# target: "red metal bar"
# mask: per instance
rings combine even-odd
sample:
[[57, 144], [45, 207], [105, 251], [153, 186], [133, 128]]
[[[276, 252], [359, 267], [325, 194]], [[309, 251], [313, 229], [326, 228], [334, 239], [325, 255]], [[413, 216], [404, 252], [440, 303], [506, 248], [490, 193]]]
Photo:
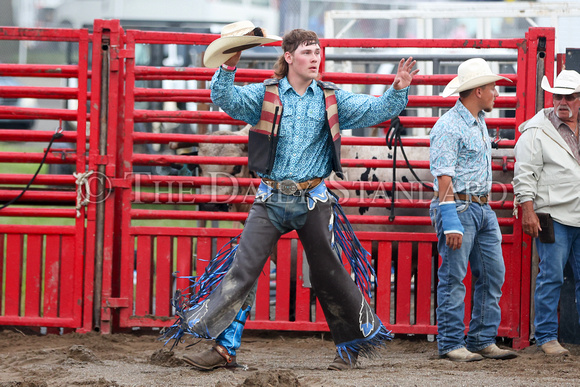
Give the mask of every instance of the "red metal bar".
[[59, 285], [61, 280], [60, 273], [61, 264], [60, 260], [61, 244], [61, 237], [57, 235], [46, 235], [44, 286], [43, 311], [43, 316], [55, 318], [58, 317], [59, 307]]
[[[118, 92], [123, 96], [123, 109], [119, 111], [122, 115], [119, 119], [119, 130], [117, 139], [119, 151], [117, 155], [118, 159], [115, 175], [116, 179], [126, 181], [131, 173], [133, 168], [130, 161], [133, 150], [132, 136], [134, 123], [133, 118], [134, 103], [136, 99], [135, 90], [134, 70], [135, 60], [134, 56], [135, 48], [133, 33], [126, 33], [125, 42], [126, 51], [131, 54], [125, 55], [125, 76], [124, 89]], [[117, 191], [116, 200], [116, 210], [121, 215], [116, 217], [115, 232], [115, 251], [119, 252], [114, 259], [119, 262], [121, 275], [119, 287], [120, 294], [128, 297], [129, 305], [133, 305], [132, 279], [134, 270], [133, 262], [123, 258], [133, 253], [134, 244], [123, 242], [134, 239], [129, 232], [131, 220], [130, 215], [131, 204], [130, 200], [130, 190], [122, 189]], [[122, 308], [119, 312], [119, 326], [129, 326], [127, 322], [133, 313], [131, 308]], [[178, 247], [178, 270], [183, 269], [182, 265], [191, 265], [191, 259], [181, 262], [179, 258], [182, 253], [181, 243]], [[176, 281], [181, 284], [182, 280]]]
[[277, 245], [276, 277], [276, 305], [275, 320], [280, 321], [289, 321], [290, 317], [290, 294], [291, 260], [291, 240], [285, 239], [279, 241]]
[[[26, 274], [26, 294], [25, 311], [24, 315], [28, 317], [39, 317], [40, 315], [41, 284], [42, 278], [41, 274], [43, 238], [41, 235], [28, 235], [27, 240]], [[5, 208], [0, 214], [5, 210]]]
[[55, 226], [33, 225], [6, 225], [0, 224], [0, 234], [21, 234], [36, 235], [40, 234], [47, 235], [74, 235], [76, 229], [72, 226]]
[[6, 276], [5, 279], [4, 300], [5, 298], [4, 311], [6, 316], [20, 316], [21, 289], [23, 254], [23, 244], [24, 236], [21, 234], [8, 234], [6, 237], [6, 259], [5, 263], [6, 267], [5, 272]]
[[75, 247], [77, 235], [73, 236], [63, 236], [61, 248], [59, 249], [60, 255], [59, 259], [60, 265], [60, 271], [59, 275], [60, 279], [59, 306], [59, 317], [68, 318], [74, 318], [75, 303], [79, 301], [76, 297], [78, 293], [76, 291], [76, 284], [80, 283], [75, 276], [76, 273], [75, 266], [81, 263], [76, 263]]
[[467, 332], [471, 318], [472, 302], [472, 275], [470, 265], [468, 265], [467, 272], [466, 276], [463, 281], [462, 281], [465, 287], [465, 292], [464, 313], [465, 311], [464, 320], [464, 324], [466, 328], [465, 331]]
[[152, 293], [151, 289], [152, 277], [152, 272], [151, 267], [153, 259], [151, 254], [153, 243], [151, 236], [144, 235], [137, 238], [137, 247], [136, 282], [135, 315], [140, 316], [144, 316], [152, 314], [151, 304], [152, 300]]
[[[66, 175], [42, 175], [38, 174], [34, 180], [32, 185], [55, 185], [74, 186], [76, 180], [74, 176]], [[34, 175], [32, 174], [0, 174], [0, 184], [28, 184]]]
[[[11, 163], [32, 163], [39, 164], [42, 160], [45, 154], [41, 153], [31, 153], [9, 152], [2, 152], [0, 155], [0, 162]], [[73, 164], [76, 160], [76, 155], [66, 152], [59, 155], [51, 153], [47, 155], [45, 162], [48, 164]]]
[[75, 319], [71, 319], [55, 317], [41, 316], [43, 317], [34, 317], [14, 316], [0, 316], [0, 324], [10, 326], [27, 326], [46, 327], [69, 328], [77, 328], [77, 322]]
[[31, 108], [7, 106], [0, 106], [0, 118], [25, 119], [30, 118], [39, 119], [54, 120], [77, 121], [77, 115], [76, 111], [65, 109]]
[[363, 39], [321, 39], [320, 42], [321, 47], [328, 47], [377, 48], [400, 47], [408, 48], [410, 47], [423, 48], [427, 47], [432, 48], [460, 48], [458, 49], [473, 48], [488, 49], [493, 48], [516, 49], [525, 41], [522, 39], [395, 39], [365, 38]]
[[210, 97], [210, 90], [183, 90], [155, 89], [135, 88], [134, 93], [135, 101], [165, 101], [186, 102], [213, 103]]
[[191, 237], [177, 237], [176, 271], [176, 289], [186, 289], [190, 284], [189, 278], [180, 278], [183, 277], [192, 276], [192, 258], [194, 253], [192, 239]]
[[54, 99], [77, 99], [79, 94], [77, 88], [61, 87], [50, 87], [18, 86], [2, 86], [0, 89], [0, 94], [5, 98], [31, 98]]
[[57, 209], [35, 208], [14, 208], [8, 207], [0, 210], [0, 217], [43, 217], [66, 218], [76, 218], [76, 209]]
[[[107, 82], [102, 84], [105, 89], [101, 89], [101, 93], [106, 92], [105, 100], [99, 99], [100, 105], [99, 118], [104, 126], [99, 127], [98, 151], [100, 156], [106, 156], [107, 162], [103, 171], [98, 166], [97, 171], [105, 174], [108, 179], [116, 178], [121, 161], [117, 152], [122, 148], [124, 101], [123, 97], [124, 81], [124, 65], [121, 52], [124, 42], [124, 33], [118, 20], [102, 20], [95, 23], [95, 30], [100, 30], [102, 34], [99, 43], [104, 49], [100, 50], [102, 76]], [[119, 196], [115, 189], [104, 202], [102, 213], [96, 212], [99, 216], [97, 225], [102, 231], [102, 250], [95, 250], [101, 254], [95, 256], [97, 262], [102, 261], [102, 288], [100, 308], [100, 328], [103, 333], [112, 333], [116, 322], [112, 319], [117, 312], [108, 307], [108, 300], [119, 292], [120, 263], [118, 259], [121, 248], [115, 235], [119, 235], [119, 229], [118, 218], [124, 213], [119, 204]]]
[[391, 242], [387, 241], [381, 241], [378, 245], [377, 268], [376, 272], [377, 276], [376, 305], [376, 313], [383, 323], [387, 324], [391, 322], [391, 290], [392, 248]]
[[[54, 131], [40, 131], [20, 130], [4, 129], [0, 129], [0, 141], [16, 141], [39, 142], [47, 142], [51, 139], [54, 134]], [[63, 136], [58, 140], [61, 142], [76, 142], [77, 138], [76, 132], [67, 132], [62, 133]]]
[[418, 245], [418, 256], [417, 269], [415, 278], [416, 306], [415, 304], [416, 316], [415, 324], [422, 325], [431, 325], [432, 295], [432, 272], [433, 268], [432, 249], [432, 244], [420, 242]]
[[396, 324], [410, 324], [410, 314], [411, 282], [412, 249], [411, 242], [399, 242], [398, 247], [397, 267], [396, 276]]
[[139, 43], [156, 44], [184, 44], [209, 45], [214, 40], [220, 37], [216, 34], [189, 33], [187, 34], [181, 33], [152, 31], [134, 30], [128, 30], [127, 33], [132, 35], [135, 42]]
[[207, 237], [198, 237], [197, 242], [197, 248], [196, 265], [195, 270], [196, 276], [201, 276], [204, 272], [209, 262], [212, 257], [211, 239]]
[[157, 242], [155, 274], [155, 288], [156, 292], [155, 303], [155, 315], [160, 316], [170, 316], [171, 286], [170, 288], [171, 276], [172, 250], [171, 237], [165, 236], [156, 237]]
[[[429, 107], [427, 108], [436, 107], [453, 107], [456, 103], [459, 97], [446, 97], [448, 98], [437, 96], [415, 96], [411, 95], [408, 102], [407, 107]], [[494, 104], [494, 108], [515, 108], [518, 102], [517, 97], [500, 96], [495, 100]], [[415, 79], [413, 79], [413, 83], [415, 84]]]
[[72, 29], [60, 28], [56, 29], [52, 28], [29, 28], [7, 27], [0, 27], [0, 40], [22, 40], [45, 41], [77, 41], [82, 34], [88, 31], [85, 29]]
[[23, 65], [15, 66], [11, 64], [0, 63], [0, 75], [4, 76], [23, 77], [35, 77], [58, 78], [77, 78], [79, 74], [79, 69], [77, 65]]
[[[391, 85], [395, 78], [395, 74], [380, 74], [358, 73], [341, 73], [327, 72], [322, 74], [322, 80], [333, 82], [339, 84], [376, 84]], [[416, 75], [413, 79], [413, 85], [447, 85], [456, 75], [439, 74], [437, 75]], [[497, 82], [497, 86], [511, 86], [514, 84], [508, 81], [502, 80]], [[503, 76], [515, 82], [517, 79], [516, 75], [512, 74], [500, 74]]]
[[[16, 203], [17, 204], [21, 202], [39, 202], [44, 203], [48, 202], [59, 203], [76, 203], [76, 193], [74, 192], [41, 191], [26, 191], [22, 196]], [[14, 198], [20, 194], [20, 191], [6, 190], [0, 190], [0, 201], [6, 202]]]

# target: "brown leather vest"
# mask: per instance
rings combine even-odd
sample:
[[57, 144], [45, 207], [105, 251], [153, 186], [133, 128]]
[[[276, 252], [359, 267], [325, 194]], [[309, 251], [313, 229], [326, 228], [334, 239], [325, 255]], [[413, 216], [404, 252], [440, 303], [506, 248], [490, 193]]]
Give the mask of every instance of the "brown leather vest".
[[[279, 89], [278, 87], [279, 79], [272, 78], [264, 81], [266, 88], [260, 120], [255, 126], [251, 128], [249, 135], [248, 162], [250, 170], [260, 173], [269, 174], [272, 170], [274, 164], [278, 140], [283, 108], [279, 95]], [[335, 92], [338, 88], [335, 84], [328, 82], [317, 81], [318, 86], [323, 89], [326, 109], [325, 118], [325, 127], [329, 132], [330, 136], [329, 138], [333, 146], [333, 157], [332, 164], [334, 172], [341, 178], [343, 178], [342, 168], [340, 164], [341, 136], [339, 127], [338, 112]]]

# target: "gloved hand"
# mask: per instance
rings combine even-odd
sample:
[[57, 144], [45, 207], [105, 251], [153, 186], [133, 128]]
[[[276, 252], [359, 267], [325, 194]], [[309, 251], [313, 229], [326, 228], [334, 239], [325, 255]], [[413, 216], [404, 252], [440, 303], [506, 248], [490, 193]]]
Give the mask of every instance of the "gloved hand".
[[460, 221], [457, 213], [456, 206], [454, 201], [450, 201], [448, 202], [441, 202], [439, 205], [440, 212], [441, 214], [444, 234], [457, 233], [463, 235], [464, 229]]

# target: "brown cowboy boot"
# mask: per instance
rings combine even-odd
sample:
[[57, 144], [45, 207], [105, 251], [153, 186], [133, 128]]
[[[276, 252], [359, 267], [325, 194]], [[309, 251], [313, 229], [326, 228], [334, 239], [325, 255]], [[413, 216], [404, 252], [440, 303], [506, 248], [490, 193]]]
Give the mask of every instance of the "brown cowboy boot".
[[556, 340], [552, 340], [540, 346], [540, 348], [546, 355], [553, 356], [566, 356], [570, 355], [570, 352], [566, 349], [560, 345], [560, 343]]
[[341, 358], [340, 354], [337, 352], [333, 361], [328, 367], [328, 370], [332, 370], [339, 371], [347, 370], [355, 367], [357, 363], [358, 353], [350, 353], [350, 362], [347, 354], [343, 352], [343, 358]]
[[215, 346], [203, 352], [192, 355], [184, 355], [183, 360], [195, 368], [201, 371], [209, 371], [221, 367], [228, 367], [236, 365], [236, 356], [231, 356], [225, 347], [216, 344]]
[[486, 358], [503, 360], [512, 359], [518, 357], [517, 353], [513, 351], [499, 348], [496, 344], [493, 344], [479, 351], [475, 352], [481, 355]]

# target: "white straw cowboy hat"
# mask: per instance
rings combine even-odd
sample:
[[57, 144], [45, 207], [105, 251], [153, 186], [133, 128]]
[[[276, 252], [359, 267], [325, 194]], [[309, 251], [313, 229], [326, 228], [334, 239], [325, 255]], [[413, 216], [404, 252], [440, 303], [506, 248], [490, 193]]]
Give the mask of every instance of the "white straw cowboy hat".
[[204, 65], [210, 68], [214, 68], [218, 67], [224, 63], [238, 52], [247, 49], [264, 44], [282, 40], [281, 37], [273, 35], [266, 35], [264, 30], [256, 26], [250, 21], [241, 21], [229, 24], [223, 27], [221, 33], [221, 37], [211, 43], [205, 52], [204, 57]]
[[554, 88], [550, 87], [549, 82], [546, 76], [543, 77], [541, 84], [542, 89], [553, 94], [566, 95], [580, 92], [580, 74], [573, 70], [562, 70], [554, 82]]
[[442, 97], [447, 97], [453, 94], [485, 85], [502, 79], [512, 82], [507, 78], [494, 74], [485, 60], [481, 58], [473, 58], [466, 61], [459, 65], [458, 70], [458, 76], [451, 80], [442, 93]]

